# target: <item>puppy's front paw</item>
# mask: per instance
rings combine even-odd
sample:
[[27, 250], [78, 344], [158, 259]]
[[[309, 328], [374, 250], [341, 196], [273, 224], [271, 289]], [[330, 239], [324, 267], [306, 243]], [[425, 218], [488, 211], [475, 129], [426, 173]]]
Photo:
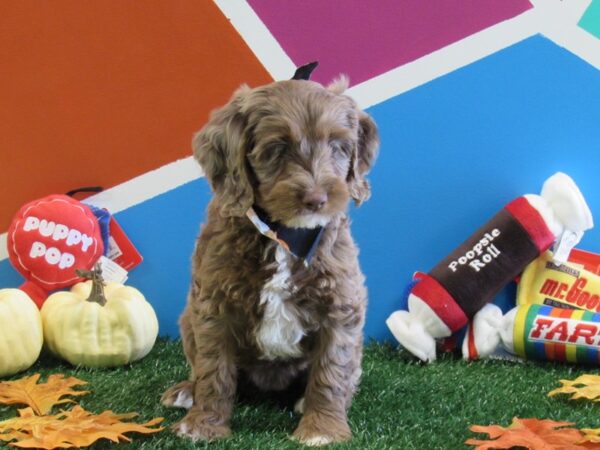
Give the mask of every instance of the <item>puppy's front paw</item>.
[[301, 415], [304, 414], [305, 406], [305, 398], [303, 397], [296, 401], [296, 402], [294, 406], [294, 412]]
[[186, 380], [175, 385], [165, 391], [161, 398], [161, 402], [164, 406], [171, 407], [176, 407], [190, 409], [193, 405], [194, 385], [192, 381]]
[[210, 442], [218, 439], [227, 437], [231, 435], [231, 431], [229, 427], [224, 425], [215, 424], [215, 417], [202, 412], [197, 412], [191, 411], [180, 421], [171, 427], [179, 437], [189, 438], [194, 441], [205, 441]]
[[317, 413], [312, 413], [303, 417], [294, 433], [292, 437], [296, 440], [305, 445], [313, 447], [317, 447], [345, 441], [351, 439], [351, 432], [346, 421], [341, 419], [336, 419], [329, 416], [321, 415]]

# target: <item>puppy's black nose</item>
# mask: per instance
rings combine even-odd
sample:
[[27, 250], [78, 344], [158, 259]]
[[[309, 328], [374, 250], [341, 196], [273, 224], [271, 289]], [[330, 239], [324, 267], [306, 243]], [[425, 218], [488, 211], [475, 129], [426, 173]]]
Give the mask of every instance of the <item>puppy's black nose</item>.
[[306, 194], [303, 199], [303, 203], [307, 209], [315, 212], [319, 210], [324, 206], [328, 199], [327, 193], [320, 191], [313, 191]]

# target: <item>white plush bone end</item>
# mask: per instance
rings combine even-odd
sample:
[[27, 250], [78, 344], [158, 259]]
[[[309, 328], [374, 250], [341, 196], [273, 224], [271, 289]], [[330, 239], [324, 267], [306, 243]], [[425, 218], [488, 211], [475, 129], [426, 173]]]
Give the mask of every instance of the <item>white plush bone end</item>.
[[587, 230], [593, 227], [593, 217], [589, 208], [581, 192], [573, 180], [567, 175], [559, 171], [546, 180], [543, 186], [541, 193], [542, 198], [546, 201], [553, 210], [555, 215], [566, 229], [577, 232]]
[[416, 320], [414, 316], [407, 311], [396, 311], [390, 315], [386, 322], [388, 327], [394, 336], [402, 346], [423, 361], [428, 362], [436, 361], [436, 353], [435, 340], [425, 329], [420, 321]]
[[479, 311], [474, 316], [468, 330], [462, 345], [462, 354], [464, 359], [470, 359], [469, 344], [469, 339], [471, 335], [470, 330], [472, 326], [473, 344], [477, 353], [478, 358], [487, 357], [496, 351], [500, 342], [500, 329], [502, 325], [502, 320], [503, 316], [500, 308], [494, 304], [488, 303]]
[[449, 328], [429, 305], [421, 298], [411, 293], [408, 298], [408, 309], [414, 321], [417, 321], [422, 324], [427, 333], [434, 338], [441, 338], [451, 336], [451, 331]]

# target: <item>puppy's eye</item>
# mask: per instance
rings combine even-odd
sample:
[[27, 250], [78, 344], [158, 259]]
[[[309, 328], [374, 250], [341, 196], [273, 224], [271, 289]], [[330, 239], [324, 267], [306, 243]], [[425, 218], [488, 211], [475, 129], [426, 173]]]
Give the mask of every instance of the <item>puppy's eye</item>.
[[350, 155], [350, 145], [346, 142], [338, 140], [332, 140], [329, 144], [331, 149], [334, 156], [340, 156], [349, 157]]
[[262, 147], [256, 148], [250, 155], [250, 160], [255, 163], [263, 164], [268, 165], [272, 165], [282, 160], [288, 152], [288, 145], [284, 143], [274, 143]]
[[265, 150], [267, 154], [272, 157], [279, 157], [284, 155], [288, 149], [288, 145], [284, 143], [276, 143], [278, 144], [273, 144], [267, 147]]
[[275, 144], [272, 144], [265, 149], [266, 160], [267, 159], [272, 163], [279, 163], [284, 160], [289, 153], [289, 145], [285, 143], [279, 143]]

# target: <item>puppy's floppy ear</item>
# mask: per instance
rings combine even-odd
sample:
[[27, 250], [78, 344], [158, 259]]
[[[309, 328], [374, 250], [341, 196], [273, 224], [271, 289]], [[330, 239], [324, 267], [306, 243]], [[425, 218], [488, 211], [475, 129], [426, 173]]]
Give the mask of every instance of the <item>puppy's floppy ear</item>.
[[236, 216], [243, 216], [254, 201], [253, 190], [249, 179], [246, 156], [250, 144], [247, 129], [247, 119], [240, 109], [250, 89], [245, 85], [236, 91], [228, 104], [213, 112], [208, 122], [193, 138], [192, 145], [195, 157], [202, 167], [211, 186], [221, 205], [221, 215], [225, 217]]
[[350, 193], [357, 206], [370, 198], [371, 191], [369, 184], [365, 177], [371, 168], [377, 156], [379, 145], [379, 137], [377, 127], [371, 117], [362, 111], [359, 111], [359, 120], [358, 141], [351, 156], [351, 164], [347, 179], [350, 189]]

